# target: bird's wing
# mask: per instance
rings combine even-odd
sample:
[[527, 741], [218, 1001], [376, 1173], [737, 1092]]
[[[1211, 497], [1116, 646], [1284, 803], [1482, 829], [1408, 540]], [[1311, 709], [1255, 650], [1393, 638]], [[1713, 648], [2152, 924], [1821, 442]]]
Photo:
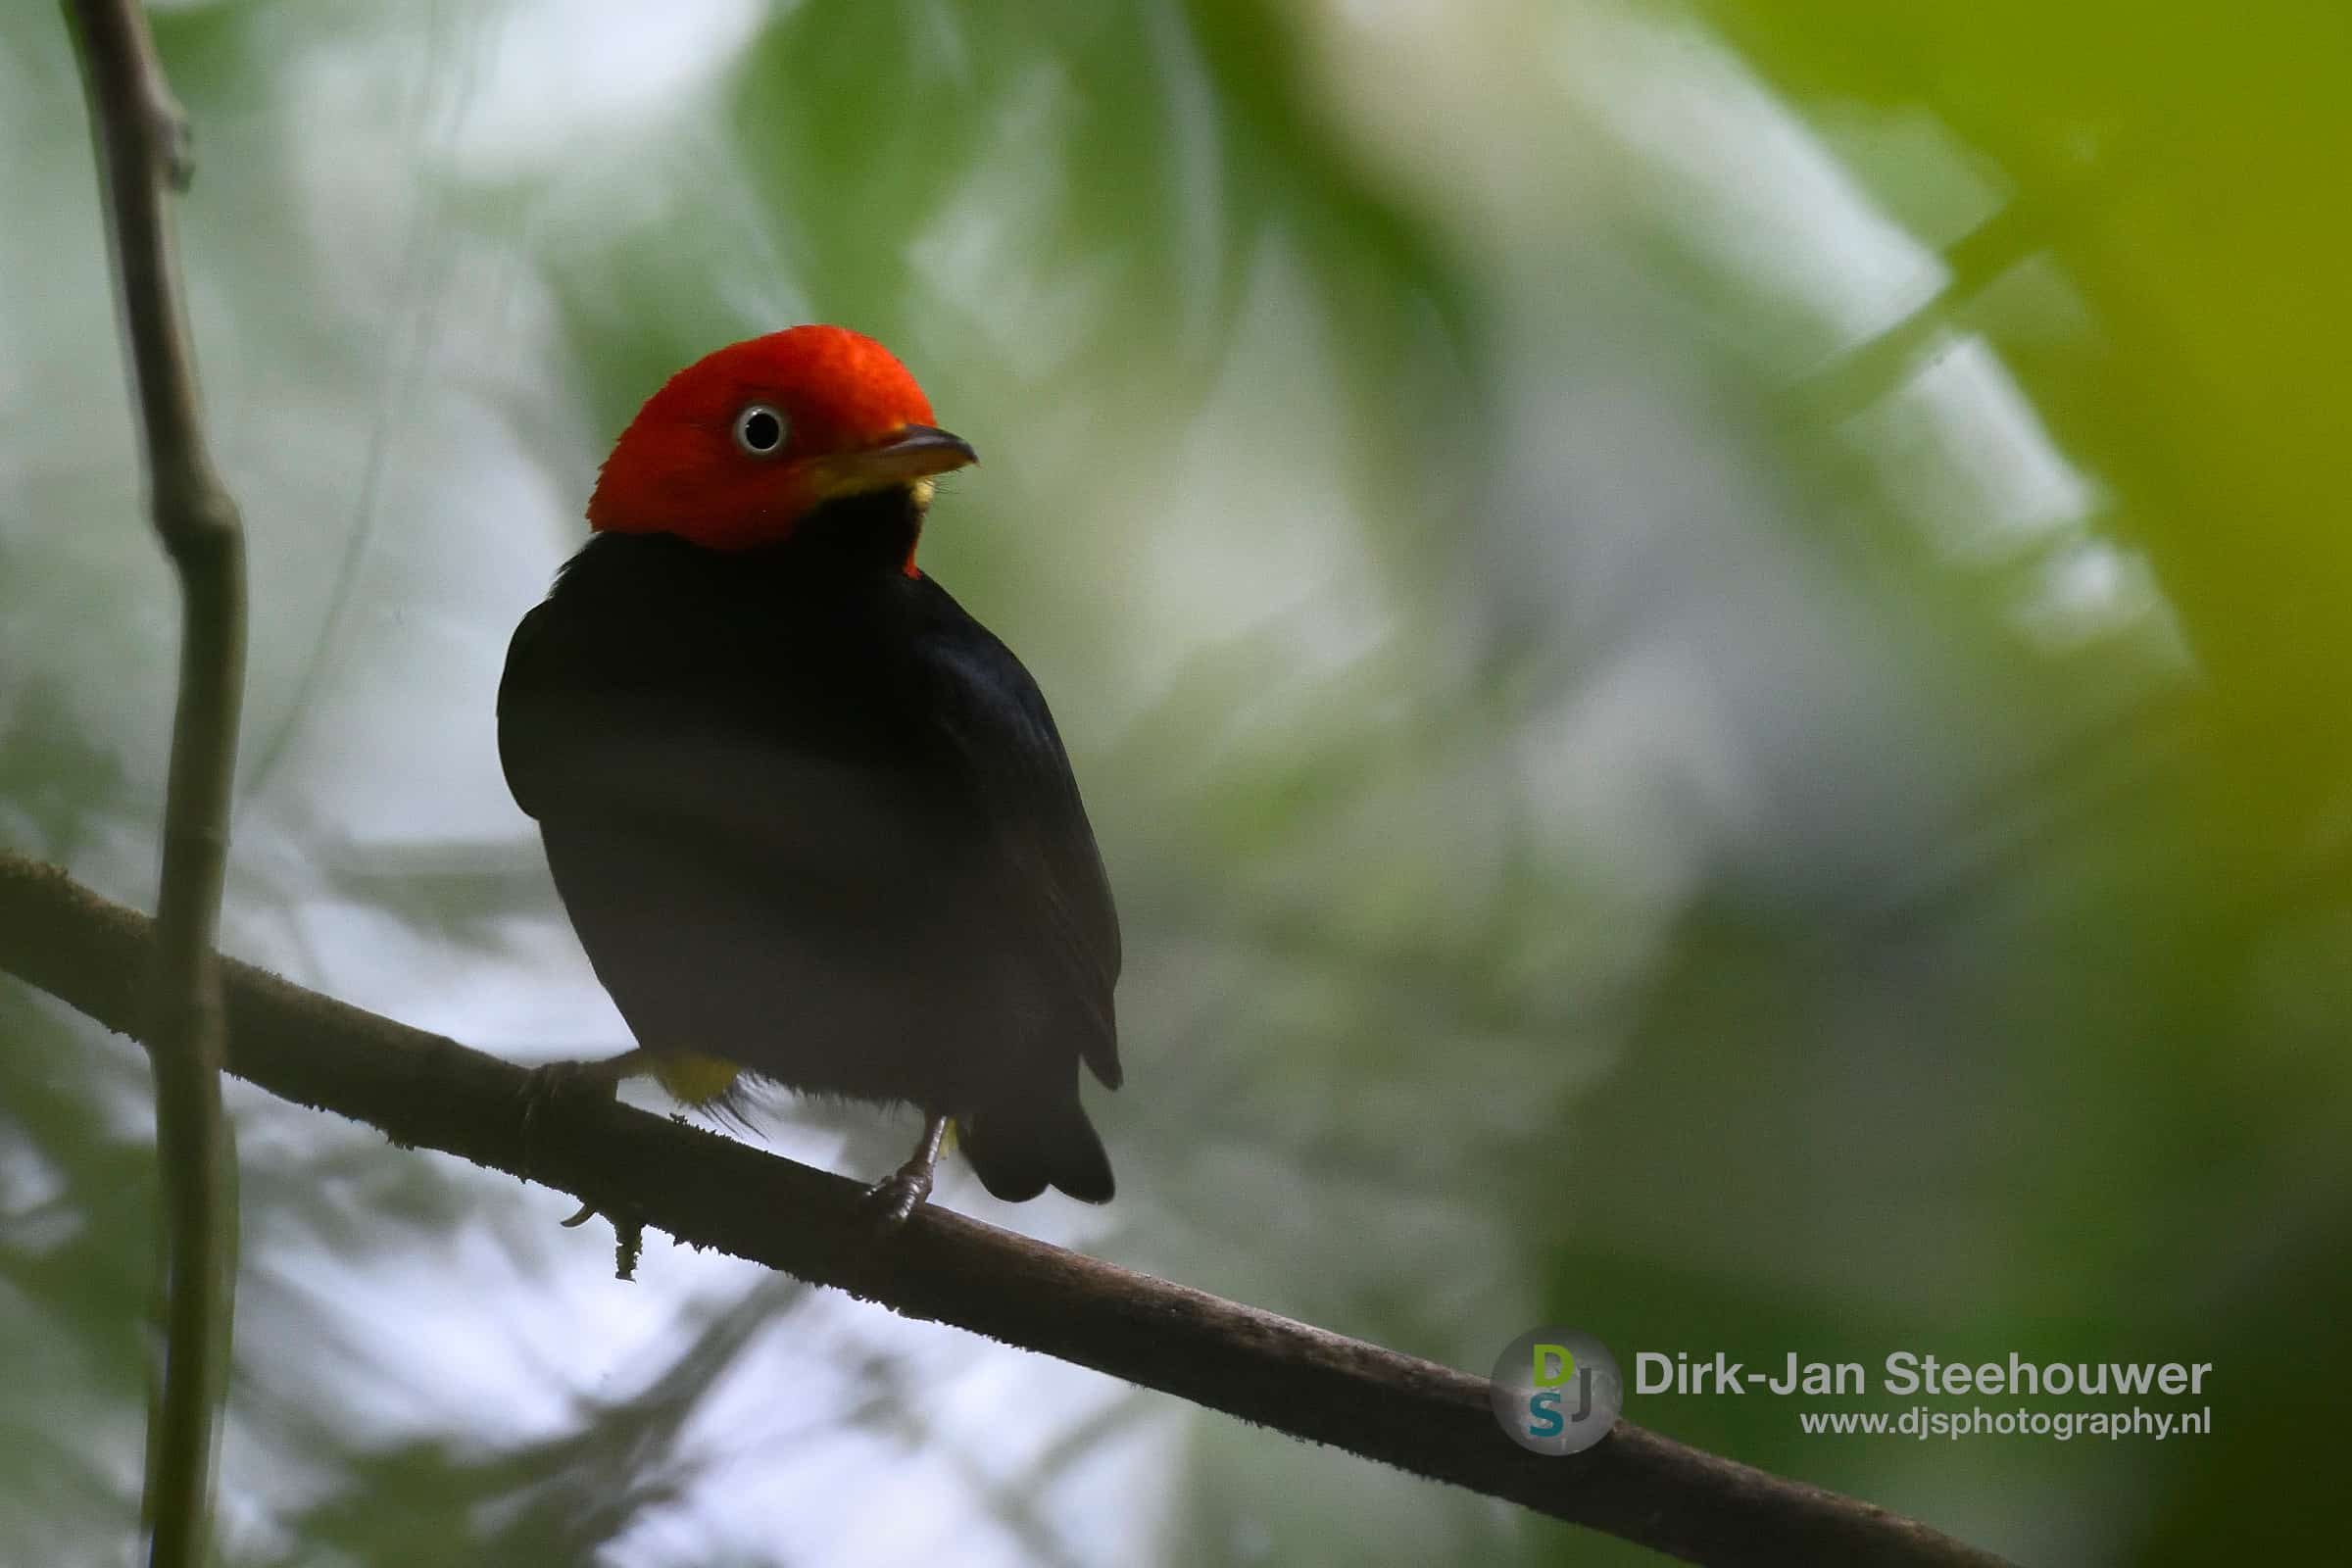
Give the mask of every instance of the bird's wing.
[[546, 814], [556, 770], [547, 720], [535, 697], [546, 670], [544, 659], [553, 606], [543, 601], [524, 615], [511, 640], [497, 700], [497, 721], [502, 768], [514, 801], [526, 814], [538, 819]]
[[1101, 1081], [1114, 1089], [1122, 1082], [1111, 995], [1122, 964], [1121, 939], [1108, 880], [1058, 731], [1037, 684], [1006, 647], [976, 623], [965, 620], [951, 632], [926, 638], [920, 660], [933, 687], [931, 708], [959, 772], [973, 791], [987, 833], [993, 882], [1008, 903], [1004, 912], [1047, 958], [1054, 980], [1076, 1008], [1079, 1054]]
[[905, 831], [919, 809], [893, 772], [832, 735], [807, 711], [784, 723], [772, 710], [782, 695], [772, 684], [726, 688], [617, 655], [593, 623], [553, 599], [527, 612], [513, 638], [497, 703], [503, 771], [518, 807], [537, 819], [583, 819], [668, 837], [679, 849], [714, 857], [741, 877], [757, 878], [785, 863], [805, 872], [838, 861], [843, 878], [912, 884], [930, 841]]

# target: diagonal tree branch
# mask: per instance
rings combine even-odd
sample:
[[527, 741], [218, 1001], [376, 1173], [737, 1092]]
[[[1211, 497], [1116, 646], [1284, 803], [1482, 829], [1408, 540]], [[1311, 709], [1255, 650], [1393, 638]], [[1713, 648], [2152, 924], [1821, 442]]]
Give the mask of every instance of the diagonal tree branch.
[[167, 192], [185, 188], [190, 177], [187, 128], [135, 0], [64, 0], [63, 12], [77, 48], [101, 174], [122, 323], [144, 440], [150, 504], [155, 527], [178, 573], [183, 609], [181, 656], [163, 841], [163, 858], [145, 1029], [156, 1079], [159, 1161], [165, 1209], [165, 1355], [161, 1396], [151, 1423], [145, 1503], [153, 1563], [168, 1568], [200, 1563], [208, 1551], [214, 1438], [233, 1309], [235, 1233], [233, 1142], [221, 1110], [222, 1013], [215, 944], [223, 878], [244, 661], [244, 566], [240, 518], [207, 452], [177, 272]]
[[[1528, 1453], [1496, 1430], [1483, 1379], [1026, 1239], [939, 1208], [921, 1208], [901, 1232], [878, 1232], [855, 1183], [642, 1110], [585, 1096], [532, 1102], [525, 1070], [231, 961], [224, 963], [231, 1071], [283, 1098], [371, 1123], [400, 1145], [435, 1149], [575, 1195], [600, 1210], [878, 1302], [911, 1317], [940, 1321], [1105, 1372], [1256, 1423], [1510, 1501], [1704, 1564], [1777, 1565], [1842, 1563], [1988, 1567], [2000, 1559], [1880, 1508], [1707, 1454], [1624, 1422], [1597, 1447], [1570, 1459]], [[0, 852], [0, 965], [119, 1031], [138, 1027], [134, 976], [154, 936], [150, 921], [74, 884], [63, 871]]]

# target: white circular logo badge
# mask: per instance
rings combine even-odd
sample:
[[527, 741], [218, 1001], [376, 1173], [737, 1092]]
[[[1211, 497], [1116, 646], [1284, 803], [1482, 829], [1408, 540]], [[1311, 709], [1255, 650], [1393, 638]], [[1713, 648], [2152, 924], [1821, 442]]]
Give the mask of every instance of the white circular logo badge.
[[1491, 1403], [1503, 1433], [1530, 1451], [1557, 1455], [1584, 1451], [1602, 1441], [1623, 1410], [1625, 1389], [1619, 1367], [1606, 1348], [1593, 1336], [1580, 1331], [1544, 1326], [1516, 1338], [1494, 1361], [1491, 1382]]

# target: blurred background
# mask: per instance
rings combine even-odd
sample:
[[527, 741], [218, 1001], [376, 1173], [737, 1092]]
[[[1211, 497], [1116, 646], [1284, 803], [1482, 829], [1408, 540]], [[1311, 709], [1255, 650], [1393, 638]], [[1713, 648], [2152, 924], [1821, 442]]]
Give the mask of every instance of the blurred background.
[[[1094, 1100], [1122, 1182], [1115, 1206], [996, 1205], [958, 1169], [941, 1201], [1213, 1291], [1480, 1372], [1522, 1330], [1557, 1321], [1632, 1353], [2213, 1361], [2210, 1439], [1806, 1438], [1790, 1401], [1635, 1396], [1629, 1417], [1758, 1465], [1866, 1496], [2036, 1564], [2310, 1560], [2340, 1529], [2318, 1450], [2342, 1430], [2321, 1394], [2352, 1301], [2352, 442], [2346, 441], [2352, 21], [2340, 7], [1724, 0], [1082, 4], [227, 1], [159, 7], [156, 26], [202, 159], [180, 224], [213, 432], [250, 529], [255, 645], [225, 945], [305, 984], [522, 1060], [624, 1047], [497, 769], [491, 705], [508, 633], [571, 549], [606, 446], [664, 373], [720, 343], [809, 318], [853, 323], [891, 344], [987, 462], [945, 494], [924, 559], [1040, 675], [1069, 738], [1126, 916], [1125, 1093]], [[616, 1283], [608, 1232], [557, 1228], [570, 1201], [236, 1087], [245, 1244], [220, 1514], [228, 1564], [1640, 1563], [1638, 1550], [650, 1238], [637, 1283]], [[144, 521], [78, 82], [54, 7], [0, 23], [0, 840], [134, 904], [151, 902], [177, 613]], [[136, 1049], [0, 978], [0, 1557], [61, 1566], [119, 1562], [136, 1510], [155, 1180], [148, 1077]], [[788, 1106], [764, 1132], [779, 1151], [868, 1176], [901, 1157], [912, 1120]]]

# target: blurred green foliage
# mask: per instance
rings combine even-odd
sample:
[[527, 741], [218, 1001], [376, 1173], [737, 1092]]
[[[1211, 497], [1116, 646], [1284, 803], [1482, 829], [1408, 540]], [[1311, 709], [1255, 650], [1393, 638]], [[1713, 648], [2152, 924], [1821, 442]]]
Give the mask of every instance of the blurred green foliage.
[[[1037, 1204], [996, 1217], [1217, 1291], [1470, 1368], [1546, 1319], [1636, 1348], [1879, 1361], [1886, 1353], [2214, 1361], [2213, 1437], [2158, 1443], [1807, 1439], [1786, 1401], [1637, 1396], [1630, 1416], [1761, 1466], [1862, 1494], [2031, 1562], [2313, 1561], [2332, 1538], [2320, 1384], [2352, 1301], [2351, 445], [2345, 443], [2352, 24], [2340, 7], [1646, 4], [962, 6], [943, 3], [312, 5], [218, 0], [157, 17], [203, 164], [182, 226], [209, 404], [251, 530], [258, 624], [229, 945], [314, 986], [519, 1056], [620, 1045], [497, 775], [488, 714], [505, 635], [568, 549], [604, 444], [662, 374], [717, 343], [808, 318], [849, 321], [892, 343], [987, 463], [944, 497], [925, 559], [1039, 672], [1071, 740], [1128, 920], [1127, 1091], [1099, 1107], [1123, 1182], [1106, 1217]], [[229, 1563], [489, 1562], [1633, 1562], [1639, 1552], [657, 1244], [632, 1287], [554, 1199], [240, 1092], [247, 1251], [221, 1514]], [[54, 15], [21, 7], [0, 35], [0, 838], [138, 901], [152, 872], [173, 633], [168, 581], [141, 525], [76, 81]], [[154, 1173], [137, 1054], [12, 985], [0, 1012], [0, 1558], [117, 1561], [135, 1504]], [[798, 1155], [878, 1172], [904, 1134], [871, 1114], [784, 1106], [772, 1137]]]

